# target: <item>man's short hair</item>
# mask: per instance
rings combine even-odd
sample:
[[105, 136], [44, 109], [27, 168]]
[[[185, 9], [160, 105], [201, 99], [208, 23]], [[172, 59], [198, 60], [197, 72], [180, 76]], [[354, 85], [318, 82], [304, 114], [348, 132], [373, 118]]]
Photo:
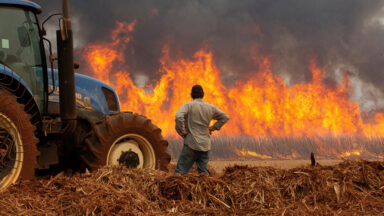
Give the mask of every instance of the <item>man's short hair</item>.
[[199, 98], [203, 98], [204, 96], [204, 92], [202, 86], [198, 85], [194, 85], [192, 88], [191, 93], [191, 97], [194, 99]]

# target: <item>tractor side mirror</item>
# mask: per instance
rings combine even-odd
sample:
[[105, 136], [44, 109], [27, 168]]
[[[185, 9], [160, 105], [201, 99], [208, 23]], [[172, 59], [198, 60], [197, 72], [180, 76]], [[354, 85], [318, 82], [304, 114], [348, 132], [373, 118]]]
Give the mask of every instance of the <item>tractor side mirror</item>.
[[46, 35], [46, 31], [44, 27], [45, 23], [52, 18], [52, 17], [61, 15], [61, 13], [56, 13], [52, 14], [45, 19], [42, 23], [41, 32], [42, 30], [42, 35], [44, 36]]
[[27, 28], [25, 26], [21, 26], [17, 28], [19, 43], [20, 41], [20, 46], [23, 47], [27, 47], [31, 46], [31, 42], [29, 34]]

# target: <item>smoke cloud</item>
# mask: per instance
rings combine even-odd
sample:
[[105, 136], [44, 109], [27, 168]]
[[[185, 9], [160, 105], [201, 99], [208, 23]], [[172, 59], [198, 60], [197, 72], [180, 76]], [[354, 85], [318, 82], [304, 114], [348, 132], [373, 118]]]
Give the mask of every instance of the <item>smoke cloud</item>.
[[[132, 35], [132, 50], [125, 55], [132, 74], [146, 81], [156, 78], [164, 45], [169, 45], [171, 57], [189, 58], [202, 47], [208, 47], [214, 54], [215, 61], [223, 73], [223, 82], [230, 86], [234, 80], [257, 73], [255, 59], [265, 55], [271, 59], [273, 72], [281, 75], [289, 85], [310, 80], [311, 74], [308, 68], [310, 59], [316, 58], [319, 65], [325, 68], [331, 80], [338, 81], [341, 74], [347, 71], [351, 74], [351, 81], [356, 90], [350, 97], [360, 102], [362, 110], [369, 111], [384, 108], [383, 98], [384, 92], [384, 85], [381, 84], [384, 78], [384, 1], [378, 0], [363, 1], [359, 0], [313, 0], [309, 1], [295, 0], [288, 1], [284, 0], [244, 0], [240, 1], [226, 0], [212, 0], [208, 1], [196, 0], [143, 0], [139, 1], [133, 0], [83, 0], [70, 2], [70, 12], [74, 18], [76, 48], [80, 48], [92, 43], [108, 40], [117, 21], [131, 22], [136, 19], [137, 24]], [[46, 17], [51, 13], [61, 10], [61, 1], [36, 0], [43, 8], [42, 17]]]

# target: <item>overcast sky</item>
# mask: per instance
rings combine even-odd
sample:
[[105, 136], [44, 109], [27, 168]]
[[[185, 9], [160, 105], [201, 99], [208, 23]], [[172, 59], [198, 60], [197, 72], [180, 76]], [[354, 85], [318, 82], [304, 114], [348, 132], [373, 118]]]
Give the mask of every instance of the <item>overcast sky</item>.
[[[165, 44], [170, 45], [170, 55], [186, 58], [191, 58], [196, 51], [208, 44], [223, 75], [223, 80], [226, 85], [232, 85], [234, 80], [239, 79], [246, 74], [255, 73], [257, 69], [251, 56], [255, 52], [261, 56], [267, 56], [271, 59], [273, 72], [282, 76], [289, 85], [310, 80], [311, 74], [308, 69], [310, 58], [317, 57], [320, 66], [326, 66], [330, 79], [338, 80], [343, 71], [351, 72], [351, 82], [355, 89], [352, 99], [359, 101], [362, 109], [366, 111], [384, 108], [384, 60], [384, 1], [372, 0], [241, 0], [130, 0], [72, 0], [70, 5], [75, 33], [75, 41], [77, 49], [89, 44], [108, 40], [110, 31], [115, 27], [116, 21], [130, 22], [137, 20], [132, 42], [133, 54], [127, 51], [126, 58], [134, 77], [146, 77], [150, 80], [156, 77], [156, 72], [159, 67], [159, 60], [162, 55], [161, 50]], [[61, 10], [61, 0], [38, 0], [44, 11], [41, 17], [45, 18], [51, 13]], [[57, 23], [51, 22], [50, 27]]]

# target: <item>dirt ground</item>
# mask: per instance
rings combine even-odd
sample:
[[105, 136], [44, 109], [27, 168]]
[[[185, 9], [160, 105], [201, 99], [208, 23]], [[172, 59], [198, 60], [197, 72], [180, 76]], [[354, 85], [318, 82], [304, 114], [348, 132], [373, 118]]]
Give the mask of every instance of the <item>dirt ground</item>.
[[[309, 165], [311, 164], [311, 160], [232, 160], [234, 161], [226, 160], [214, 160], [209, 162], [208, 166], [209, 164], [210, 169], [214, 169], [217, 174], [221, 174], [226, 167], [237, 165], [259, 166], [262, 167], [270, 167], [282, 169], [286, 169], [297, 168]], [[317, 160], [317, 162], [321, 165], [335, 165], [343, 161], [340, 159], [324, 159], [322, 160]], [[172, 168], [176, 166], [177, 161], [175, 160], [171, 162], [171, 164], [170, 168]]]
[[[257, 160], [253, 161], [210, 161], [209, 164], [213, 168], [218, 172], [222, 172], [225, 167], [227, 167], [235, 165], [235, 164], [240, 165], [256, 166], [267, 167], [271, 167], [283, 169], [287, 169], [296, 168], [309, 165], [311, 164], [311, 160]], [[334, 165], [339, 163], [343, 161], [341, 160], [334, 159], [332, 160], [318, 160], [317, 162], [322, 165]]]

